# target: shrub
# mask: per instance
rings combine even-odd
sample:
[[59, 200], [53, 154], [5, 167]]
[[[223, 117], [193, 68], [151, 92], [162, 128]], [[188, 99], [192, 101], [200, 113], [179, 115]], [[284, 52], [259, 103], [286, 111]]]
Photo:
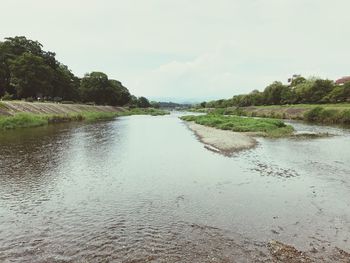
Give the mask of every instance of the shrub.
[[343, 111], [342, 111], [340, 119], [342, 123], [346, 124], [350, 124], [350, 110], [345, 110]]
[[6, 100], [4, 101], [8, 100], [6, 101], [13, 100], [13, 95], [12, 95], [7, 92], [5, 92], [4, 96], [1, 97], [1, 100]]
[[62, 98], [60, 97], [54, 97], [53, 100], [55, 102], [61, 102], [62, 100]]
[[24, 100], [27, 102], [33, 102], [34, 101], [33, 97], [29, 97]]
[[304, 116], [305, 120], [313, 122], [316, 121], [318, 121], [321, 115], [324, 110], [322, 107], [316, 107], [312, 109], [306, 112], [305, 112]]

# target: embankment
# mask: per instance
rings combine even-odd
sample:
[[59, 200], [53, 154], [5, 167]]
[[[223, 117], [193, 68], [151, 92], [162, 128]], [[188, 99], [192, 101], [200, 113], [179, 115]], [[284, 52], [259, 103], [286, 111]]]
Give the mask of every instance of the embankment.
[[121, 112], [126, 110], [122, 107], [106, 106], [98, 106], [79, 104], [69, 104], [47, 103], [33, 102], [11, 101], [0, 101], [0, 115], [13, 116], [19, 113], [39, 114], [56, 115], [60, 115], [76, 113], [89, 112]]
[[78, 104], [67, 104], [45, 103], [36, 103], [22, 102], [16, 101], [18, 102], [0, 102], [0, 130], [20, 128], [34, 127], [46, 125], [53, 123], [76, 121], [91, 121], [111, 119], [119, 116], [138, 115], [161, 115], [168, 114], [168, 112], [156, 109], [150, 108], [143, 109], [139, 108], [132, 109], [110, 106], [97, 106]]

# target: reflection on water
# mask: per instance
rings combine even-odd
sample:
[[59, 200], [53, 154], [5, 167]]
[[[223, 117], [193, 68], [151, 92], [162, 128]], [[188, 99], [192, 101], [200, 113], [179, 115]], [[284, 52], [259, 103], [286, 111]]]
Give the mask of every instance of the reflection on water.
[[299, 130], [331, 131], [339, 136], [309, 140], [281, 139], [277, 140], [261, 139], [257, 148], [229, 158], [208, 151], [203, 146], [178, 118], [174, 115], [157, 117], [137, 116], [121, 118], [114, 121], [91, 124], [65, 124], [32, 129], [4, 132], [0, 133], [0, 261], [13, 260], [20, 262], [72, 262], [83, 260], [95, 262], [105, 261], [140, 262], [160, 260], [166, 262], [203, 262], [207, 261], [226, 262], [242, 259], [266, 258], [264, 242], [274, 239], [295, 245], [301, 249], [308, 250], [313, 247], [339, 247], [345, 249], [350, 248], [350, 143], [348, 130], [307, 125], [296, 123], [292, 124]]

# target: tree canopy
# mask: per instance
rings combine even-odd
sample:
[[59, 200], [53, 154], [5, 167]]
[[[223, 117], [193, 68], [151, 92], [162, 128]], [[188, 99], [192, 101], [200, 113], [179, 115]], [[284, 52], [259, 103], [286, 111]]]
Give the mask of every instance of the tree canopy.
[[0, 98], [5, 95], [6, 98], [11, 97], [15, 99], [25, 99], [30, 98], [34, 99], [43, 98], [50, 100], [61, 101], [59, 100], [82, 102], [90, 102], [102, 105], [122, 106], [127, 104], [142, 107], [150, 107], [151, 105], [147, 99], [143, 97], [137, 98], [132, 96], [127, 88], [123, 86], [120, 81], [108, 78], [106, 74], [102, 72], [94, 72], [88, 73], [82, 78], [76, 77], [68, 67], [57, 60], [55, 52], [43, 51], [43, 45], [37, 41], [30, 40], [23, 36], [5, 38], [3, 42], [0, 41]]
[[218, 108], [234, 106], [242, 107], [247, 106], [274, 105], [297, 104], [304, 103], [308, 104], [329, 103], [338, 103], [350, 101], [350, 81], [341, 86], [337, 85], [332, 81], [327, 79], [313, 78], [307, 79], [303, 77], [299, 77], [292, 80], [290, 84], [286, 85], [281, 82], [276, 81], [266, 87], [262, 92], [255, 90], [248, 94], [233, 96], [231, 99], [211, 101], [206, 103], [202, 103], [198, 106], [210, 108]]

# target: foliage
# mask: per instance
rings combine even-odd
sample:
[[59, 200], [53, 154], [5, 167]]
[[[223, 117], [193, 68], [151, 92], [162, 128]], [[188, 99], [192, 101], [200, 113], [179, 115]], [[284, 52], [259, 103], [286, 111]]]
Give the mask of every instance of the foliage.
[[146, 108], [151, 107], [151, 105], [147, 98], [143, 97], [139, 97], [137, 101], [137, 106], [140, 108]]
[[290, 126], [279, 120], [271, 119], [267, 119], [245, 118], [237, 116], [227, 116], [215, 114], [208, 114], [206, 115], [202, 115], [196, 116], [192, 115], [186, 116], [181, 117], [182, 120], [189, 121], [193, 121], [199, 124], [220, 129], [226, 130], [230, 130], [238, 132], [250, 132], [263, 133], [271, 137], [279, 137], [289, 135], [293, 133], [293, 128]]
[[350, 109], [345, 110], [329, 109], [322, 107], [316, 107], [304, 113], [304, 117], [306, 121], [322, 123], [331, 123], [346, 124], [350, 124]]
[[23, 36], [5, 38], [5, 41], [0, 42], [0, 98], [6, 94], [6, 98], [21, 99], [32, 98], [33, 100], [58, 101], [91, 102], [101, 105], [105, 105], [122, 106], [127, 104], [134, 105], [138, 107], [150, 107], [151, 105], [146, 98], [142, 97], [133, 102], [132, 97], [127, 88], [123, 86], [121, 82], [112, 79], [108, 79], [107, 75], [101, 72], [92, 72], [87, 74], [81, 79], [74, 75], [67, 66], [57, 61], [55, 52], [44, 51], [41, 44], [37, 41], [30, 40]]
[[336, 85], [332, 80], [313, 78], [306, 79], [302, 77], [298, 77], [292, 81], [290, 85], [286, 85], [276, 81], [266, 87], [262, 92], [255, 90], [248, 94], [242, 95], [237, 95], [231, 98], [232, 99], [211, 101], [205, 103], [201, 103], [198, 107], [214, 108], [237, 107], [257, 106], [268, 105], [284, 105], [305, 103], [309, 104], [326, 103], [340, 103], [350, 101], [350, 82], [349, 82], [342, 86]]
[[1, 96], [1, 100], [2, 100], [6, 101], [7, 99], [7, 101], [12, 100], [13, 100], [13, 95], [12, 95], [7, 92], [6, 91], [2, 97]]
[[350, 124], [350, 118], [349, 116], [350, 112], [350, 103], [339, 103], [337, 104], [306, 104], [284, 105], [255, 106], [253, 107], [232, 107], [226, 108], [206, 109], [202, 109], [207, 111], [216, 114], [231, 115], [254, 117], [272, 118], [283, 119], [289, 119], [304, 120], [310, 122], [314, 122], [327, 124]]
[[86, 74], [81, 81], [80, 89], [81, 93], [81, 98], [83, 102], [94, 102], [99, 105], [105, 104], [114, 106], [118, 105], [122, 106], [129, 102], [130, 98], [130, 95], [128, 91], [119, 81], [113, 80], [109, 80], [107, 75], [101, 72], [91, 72], [93, 73]]

